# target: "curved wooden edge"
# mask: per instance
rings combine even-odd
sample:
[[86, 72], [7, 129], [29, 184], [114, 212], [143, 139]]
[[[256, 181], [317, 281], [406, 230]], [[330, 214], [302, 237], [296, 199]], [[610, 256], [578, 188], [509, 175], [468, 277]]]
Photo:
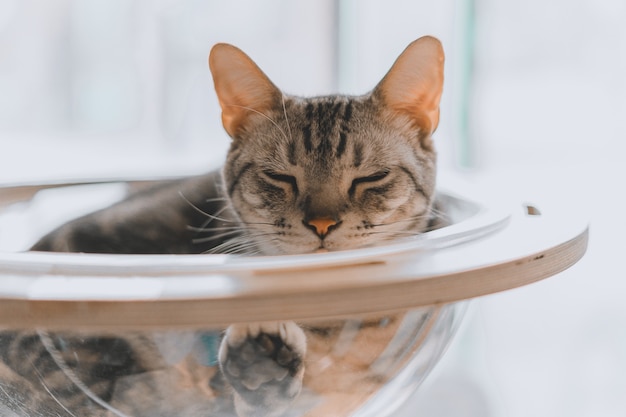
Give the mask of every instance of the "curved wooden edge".
[[123, 183], [127, 185], [130, 191], [135, 191], [158, 184], [162, 182], [184, 178], [181, 174], [180, 176], [165, 176], [161, 178], [146, 177], [144, 178], [138, 177], [134, 179], [116, 178], [107, 178], [85, 179], [81, 181], [64, 180], [54, 181], [47, 183], [43, 183], [31, 184], [27, 183], [21, 184], [0, 184], [0, 209], [19, 202], [27, 201], [41, 191], [50, 189], [86, 185]]
[[[257, 321], [289, 320], [308, 321], [370, 315], [454, 302], [523, 286], [543, 279], [565, 270], [581, 259], [587, 249], [589, 232], [587, 227], [582, 232], [564, 242], [526, 256], [478, 268], [416, 279], [399, 280], [327, 290], [271, 294], [264, 293], [232, 298], [204, 300], [198, 299], [134, 301], [58, 301], [5, 299], [0, 302], [0, 322], [4, 328], [31, 328], [36, 327], [54, 329], [122, 330], [176, 328], [219, 328], [230, 324]], [[364, 265], [351, 268], [350, 273], [357, 275], [368, 267]]]

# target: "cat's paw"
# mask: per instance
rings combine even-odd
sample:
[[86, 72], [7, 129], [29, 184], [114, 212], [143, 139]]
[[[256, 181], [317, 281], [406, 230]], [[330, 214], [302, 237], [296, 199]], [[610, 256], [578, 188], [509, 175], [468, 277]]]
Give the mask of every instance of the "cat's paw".
[[263, 323], [230, 325], [220, 345], [219, 360], [223, 375], [234, 389], [235, 406], [240, 417], [257, 416], [280, 416], [297, 396], [301, 390], [304, 371], [304, 357], [306, 350], [306, 336], [298, 325], [291, 321]]

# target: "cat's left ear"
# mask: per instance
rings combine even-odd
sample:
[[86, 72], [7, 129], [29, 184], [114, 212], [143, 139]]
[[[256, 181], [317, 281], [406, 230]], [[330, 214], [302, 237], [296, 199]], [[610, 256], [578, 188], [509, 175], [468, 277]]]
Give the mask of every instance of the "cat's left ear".
[[437, 127], [439, 120], [439, 105], [443, 87], [444, 53], [440, 41], [433, 37], [425, 36], [411, 43], [396, 60], [392, 67], [375, 89], [374, 94], [380, 95], [386, 107], [393, 111], [407, 116], [414, 121], [425, 134], [430, 135]]
[[268, 113], [279, 101], [282, 93], [244, 52], [231, 45], [222, 43], [214, 45], [209, 56], [209, 66], [213, 77], [215, 88], [222, 111], [222, 122], [225, 129], [232, 139], [236, 138], [252, 116]]

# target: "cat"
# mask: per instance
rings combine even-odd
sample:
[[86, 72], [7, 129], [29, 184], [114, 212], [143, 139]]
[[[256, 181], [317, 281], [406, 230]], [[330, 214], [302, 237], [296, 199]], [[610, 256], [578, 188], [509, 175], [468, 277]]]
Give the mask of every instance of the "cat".
[[[374, 90], [361, 96], [332, 95], [304, 98], [282, 93], [243, 51], [229, 44], [217, 44], [210, 50], [209, 65], [220, 106], [223, 126], [232, 141], [223, 169], [193, 178], [174, 181], [132, 195], [127, 200], [70, 222], [46, 235], [31, 248], [36, 251], [154, 254], [171, 253], [243, 253], [243, 254], [276, 255], [362, 248], [424, 231], [435, 224], [436, 153], [431, 136], [439, 124], [439, 104], [443, 87], [444, 54], [440, 41], [427, 35], [409, 44]], [[219, 371], [211, 375], [212, 386], [228, 387], [232, 400], [230, 406], [239, 417], [284, 415], [301, 393], [308, 356], [314, 356], [337, 326], [301, 326], [293, 322], [232, 324], [219, 339], [218, 360]], [[108, 365], [97, 359], [87, 362], [96, 369], [98, 360], [109, 372], [95, 383], [98, 397], [111, 398], [116, 376], [163, 367], [153, 344], [140, 337], [123, 339], [67, 335], [64, 343], [46, 334], [6, 332], [1, 335], [0, 357], [12, 381], [33, 371], [25, 371], [16, 363], [11, 348], [33, 350], [38, 343], [42, 348], [40, 362], [50, 363], [63, 344], [82, 340], [92, 360], [98, 350], [96, 341], [103, 340], [125, 352]], [[392, 315], [369, 323], [374, 327], [400, 322], [406, 314]], [[93, 401], [82, 400], [95, 416]], [[223, 415], [215, 409], [205, 415]], [[137, 355], [152, 358], [143, 362]]]

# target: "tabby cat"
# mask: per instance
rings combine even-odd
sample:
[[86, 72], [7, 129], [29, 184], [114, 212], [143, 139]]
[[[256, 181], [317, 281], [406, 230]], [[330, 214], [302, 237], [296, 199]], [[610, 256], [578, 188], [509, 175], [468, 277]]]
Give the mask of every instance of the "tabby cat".
[[[433, 221], [436, 161], [431, 135], [439, 123], [439, 103], [442, 91], [444, 54], [439, 40], [426, 36], [411, 43], [372, 92], [357, 97], [336, 95], [307, 99], [282, 93], [247, 55], [236, 47], [226, 44], [214, 45], [208, 60], [222, 112], [223, 127], [233, 140], [222, 171], [173, 182], [134, 194], [116, 205], [65, 224], [36, 243], [32, 250], [113, 253], [238, 253], [271, 255], [331, 251], [369, 246], [425, 230]], [[330, 326], [301, 326], [291, 322], [231, 325], [217, 340], [216, 371], [207, 376], [211, 391], [229, 391], [230, 404], [214, 405], [196, 415], [287, 416], [306, 379], [305, 365], [338, 330]], [[55, 401], [78, 415], [107, 415], [93, 397], [74, 399], [87, 392], [106, 402], [112, 398], [117, 377], [164, 368], [155, 340], [142, 335], [95, 337], [66, 334], [59, 337], [45, 333], [5, 332], [0, 336], [1, 375], [19, 386], [29, 386], [45, 380], [48, 391], [63, 364], [82, 362], [85, 374], [80, 376], [85, 386], [56, 389]], [[384, 319], [391, 332], [404, 317], [400, 314]], [[29, 356], [41, 366], [35, 369], [19, 358]], [[73, 343], [80, 346], [82, 354], [63, 350]], [[363, 329], [383, 321], [360, 324]], [[147, 415], [178, 415], [156, 412]]]

